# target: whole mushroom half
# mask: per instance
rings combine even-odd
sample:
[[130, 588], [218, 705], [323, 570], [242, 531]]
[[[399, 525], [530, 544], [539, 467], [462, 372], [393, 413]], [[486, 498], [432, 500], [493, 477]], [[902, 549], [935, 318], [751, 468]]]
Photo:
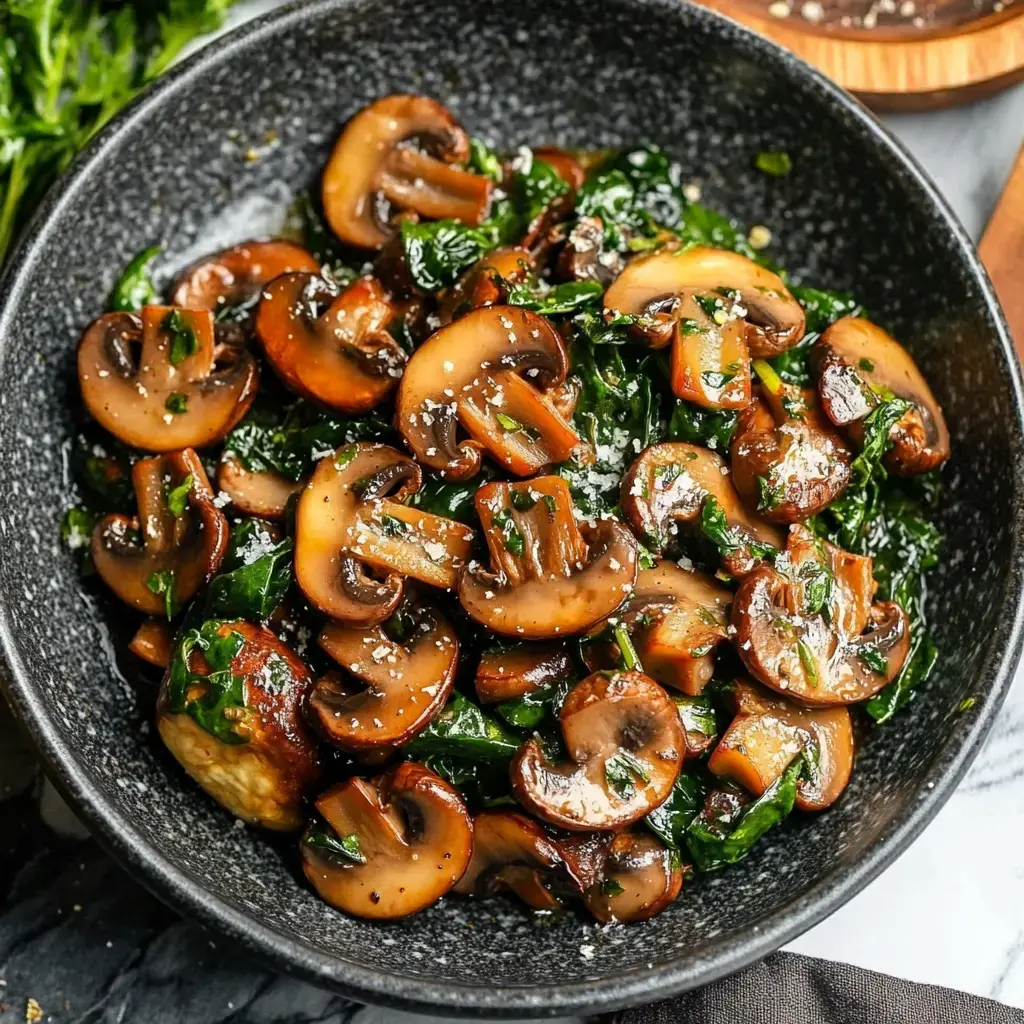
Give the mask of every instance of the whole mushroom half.
[[100, 425], [130, 446], [156, 452], [204, 447], [222, 439], [245, 414], [254, 399], [258, 382], [258, 367], [252, 355], [238, 345], [217, 343], [212, 311], [148, 305], [140, 313], [105, 313], [87, 328], [78, 347], [77, 364], [81, 393], [88, 411]]
[[[383, 445], [362, 442], [340, 447], [333, 456], [321, 460], [301, 494], [295, 512], [295, 579], [311, 604], [332, 617], [354, 625], [372, 626], [389, 618], [401, 601], [406, 576], [443, 589], [454, 589], [460, 569], [467, 563], [474, 532], [461, 524], [400, 503], [418, 490], [422, 479], [419, 466], [406, 455]], [[380, 580], [366, 573], [367, 566], [385, 576]]]
[[885, 456], [886, 465], [896, 473], [907, 475], [927, 472], [939, 466], [950, 455], [950, 435], [940, 406], [920, 371], [907, 351], [886, 332], [866, 319], [845, 316], [830, 326], [811, 350], [812, 363], [818, 374], [818, 388], [824, 412], [835, 425], [844, 428], [856, 442], [863, 443], [865, 419], [890, 395], [908, 402], [910, 407], [889, 429], [891, 447]]
[[299, 708], [311, 681], [308, 669], [293, 651], [268, 630], [242, 621], [223, 622], [209, 621], [198, 630], [189, 630], [180, 641], [162, 684], [157, 705], [157, 727], [164, 744], [193, 779], [221, 805], [247, 823], [274, 830], [291, 831], [303, 825], [303, 800], [320, 775], [316, 744], [304, 726]]
[[387, 622], [373, 626], [356, 627], [330, 621], [319, 634], [318, 643], [344, 670], [344, 678], [332, 673], [319, 679], [309, 695], [306, 712], [319, 732], [338, 747], [353, 752], [385, 749], [403, 744], [425, 728], [446, 703], [453, 684], [459, 653], [457, 634], [448, 621], [432, 604], [410, 596]]
[[583, 898], [588, 910], [600, 922], [632, 923], [653, 917], [678, 898], [683, 885], [683, 870], [678, 855], [667, 849], [653, 836], [642, 833], [624, 832], [615, 836], [603, 847], [599, 875], [584, 891]]
[[910, 626], [906, 612], [893, 601], [872, 602], [875, 589], [871, 559], [846, 552], [813, 536], [805, 527], [792, 526], [785, 557], [777, 559], [774, 567], [762, 565], [743, 579], [734, 599], [732, 614], [737, 650], [748, 670], [761, 684], [812, 707], [845, 704], [866, 700], [896, 677], [910, 649]]
[[[411, 357], [399, 386], [396, 403], [396, 425], [419, 462], [453, 481], [473, 476], [480, 468], [482, 450], [486, 450], [502, 467], [519, 476], [528, 476], [549, 464], [565, 461], [581, 443], [578, 435], [545, 390], [557, 388], [565, 381], [569, 361], [561, 338], [545, 318], [519, 307], [495, 305], [472, 311], [434, 333]], [[457, 431], [460, 424], [471, 439], [457, 442]]]
[[452, 218], [474, 226], [485, 219], [489, 210], [493, 183], [487, 178], [452, 165], [467, 162], [470, 151], [468, 136], [444, 106], [426, 97], [409, 95], [393, 95], [378, 100], [361, 110], [350, 120], [337, 141], [322, 176], [322, 200], [325, 216], [334, 233], [346, 244], [369, 249], [380, 249], [394, 234], [393, 211], [411, 211], [430, 219]]
[[577, 634], [613, 612], [632, 591], [637, 571], [637, 544], [628, 529], [613, 519], [601, 520], [584, 535], [575, 519], [570, 490], [564, 479], [552, 476], [519, 483], [496, 482], [484, 485], [476, 492], [475, 503], [490, 553], [491, 571], [471, 561], [459, 579], [458, 596], [465, 611], [475, 620], [498, 634], [532, 639], [544, 639]]
[[765, 691], [751, 682], [740, 678], [731, 688], [734, 718], [709, 758], [708, 768], [716, 775], [733, 779], [756, 796], [762, 795], [785, 771], [798, 754], [804, 753], [808, 775], [797, 784], [796, 804], [801, 810], [820, 811], [834, 803], [850, 780], [854, 758], [854, 737], [849, 710], [845, 707], [807, 708]]
[[510, 769], [513, 790], [521, 805], [542, 820], [573, 831], [620, 829], [651, 812], [669, 797], [685, 755], [685, 739], [676, 706], [659, 685], [642, 673], [593, 673], [570, 690], [558, 714], [567, 760], [551, 762], [538, 738], [529, 739], [514, 756]]
[[193, 449], [139, 460], [131, 467], [139, 515], [110, 514], [99, 520], [93, 531], [90, 550], [94, 566], [106, 585], [124, 602], [147, 614], [171, 617], [214, 575], [227, 549], [229, 529], [226, 517], [213, 503], [213, 495], [203, 465]]
[[407, 355], [387, 330], [395, 312], [389, 296], [375, 277], [361, 277], [339, 293], [325, 280], [313, 274], [297, 273], [279, 276], [264, 289], [255, 317], [255, 330], [269, 363], [286, 385], [299, 394], [350, 416], [370, 411], [390, 394], [401, 376]]
[[457, 791], [424, 765], [406, 762], [371, 780], [352, 778], [325, 791], [314, 804], [327, 827], [310, 826], [300, 843], [303, 868], [308, 880], [328, 904], [362, 918], [385, 920], [405, 917], [434, 903], [454, 887], [468, 867], [473, 847], [473, 823]]

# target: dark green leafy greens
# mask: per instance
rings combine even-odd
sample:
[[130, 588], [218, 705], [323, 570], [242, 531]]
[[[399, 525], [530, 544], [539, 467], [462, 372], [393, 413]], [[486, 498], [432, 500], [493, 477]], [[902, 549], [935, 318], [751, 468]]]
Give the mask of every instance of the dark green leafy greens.
[[303, 844], [311, 847], [347, 862], [356, 863], [366, 863], [366, 858], [362, 851], [358, 834], [352, 833], [341, 836], [326, 828], [312, 828], [304, 835], [302, 840]]
[[414, 757], [434, 755], [481, 761], [500, 761], [511, 757], [521, 744], [523, 738], [511, 732], [496, 719], [459, 692], [428, 727], [403, 748], [405, 753]]
[[241, 618], [255, 620], [265, 620], [280, 606], [291, 584], [293, 576], [292, 561], [293, 542], [290, 537], [274, 543], [264, 526], [254, 519], [245, 519], [232, 529], [230, 546], [219, 574], [212, 580], [206, 593], [205, 609], [208, 617], [224, 619]]
[[110, 311], [136, 312], [146, 305], [155, 303], [159, 296], [150, 276], [152, 264], [160, 252], [162, 247], [158, 245], [144, 250], [135, 256], [127, 266], [113, 289], [108, 305]]

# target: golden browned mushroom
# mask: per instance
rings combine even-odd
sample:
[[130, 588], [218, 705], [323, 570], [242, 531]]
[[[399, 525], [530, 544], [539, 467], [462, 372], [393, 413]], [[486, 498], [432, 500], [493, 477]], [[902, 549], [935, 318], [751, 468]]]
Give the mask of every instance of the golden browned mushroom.
[[489, 549], [492, 572], [472, 561], [460, 577], [458, 593], [462, 606], [473, 619], [497, 633], [527, 639], [543, 639], [577, 634], [613, 612], [630, 593], [636, 579], [637, 545], [629, 530], [613, 519], [601, 520], [584, 535], [576, 523], [569, 486], [561, 477], [540, 477], [521, 483], [494, 482], [480, 487], [474, 500]]
[[255, 316], [255, 331], [274, 370], [289, 388], [304, 396], [350, 416], [367, 412], [381, 402], [395, 387], [406, 361], [406, 353], [386, 329], [394, 317], [393, 305], [380, 283], [374, 277], [362, 277], [338, 294], [324, 279], [310, 274], [295, 273], [276, 278], [264, 290]]
[[541, 688], [572, 677], [573, 661], [564, 645], [553, 644], [524, 644], [509, 648], [498, 647], [486, 650], [481, 654], [475, 677], [476, 691], [481, 703], [494, 703], [522, 697]]
[[172, 286], [171, 299], [173, 305], [193, 309], [208, 309], [216, 311], [222, 307], [247, 304], [258, 297], [260, 289], [277, 277], [292, 272], [318, 273], [321, 267], [315, 257], [296, 243], [281, 239], [248, 241], [205, 257], [183, 271]]
[[522, 283], [530, 278], [532, 271], [532, 259], [530, 253], [522, 247], [517, 246], [496, 249], [479, 261], [462, 275], [440, 298], [437, 314], [440, 325], [446, 325], [456, 318], [473, 309], [505, 303], [508, 298], [508, 286]]
[[473, 823], [456, 789], [421, 764], [405, 762], [373, 780], [353, 778], [329, 789], [314, 804], [328, 828], [309, 827], [300, 844], [304, 874], [322, 898], [334, 907], [360, 917], [381, 920], [401, 918], [430, 906], [454, 887], [469, 865], [473, 844]]
[[164, 744], [193, 779], [222, 806], [246, 822], [273, 830], [290, 831], [300, 827], [303, 820], [303, 800], [320, 775], [316, 745], [303, 724], [299, 707], [312, 679], [301, 659], [269, 630], [241, 621], [208, 623], [185, 634], [164, 678], [157, 703], [157, 727]]
[[651, 834], [625, 832], [617, 835], [606, 845], [599, 878], [584, 890], [583, 899], [587, 908], [596, 919], [604, 923], [612, 922], [629, 923], [650, 919], [678, 898], [683, 882], [683, 871], [679, 858], [666, 848]]
[[[514, 306], [492, 306], [470, 312], [433, 334], [411, 357], [399, 386], [396, 403], [396, 425], [420, 463], [454, 481], [470, 477], [479, 470], [484, 448], [503, 467], [519, 476], [529, 475], [549, 464], [565, 461], [581, 442], [577, 434], [542, 389], [556, 388], [565, 381], [569, 361], [563, 342], [547, 319]], [[457, 443], [458, 424], [471, 438]]]
[[[395, 611], [402, 597], [405, 575], [445, 590], [454, 588], [459, 570], [467, 561], [474, 533], [461, 524], [400, 503], [418, 490], [421, 480], [420, 468], [410, 457], [383, 445], [363, 442], [340, 447], [333, 457], [321, 459], [297, 503], [295, 526], [295, 575], [300, 588], [317, 608], [334, 618], [355, 625], [373, 625], [384, 621]], [[366, 566], [386, 575], [382, 581], [367, 574]]]
[[201, 461], [192, 449], [140, 460], [131, 468], [138, 506], [138, 517], [112, 513], [99, 521], [93, 531], [90, 551], [98, 574], [122, 601], [148, 614], [171, 616], [215, 574], [227, 548], [229, 529], [226, 517], [214, 504], [209, 482]]
[[[627, 471], [622, 482], [620, 504], [627, 519], [647, 546], [659, 552], [676, 550], [675, 537], [681, 526], [694, 533], [699, 529], [703, 504], [709, 498], [714, 498], [721, 510], [727, 525], [739, 538], [748, 537], [761, 544], [782, 547], [783, 535], [763, 519], [746, 511], [731, 482], [727, 465], [718, 455], [702, 447], [680, 442], [666, 442], [648, 447]], [[727, 560], [726, 569], [737, 576], [748, 570], [742, 563], [751, 561], [741, 550]]]
[[229, 497], [234, 510], [244, 515], [273, 520], [284, 519], [289, 499], [302, 489], [303, 483], [294, 481], [271, 469], [255, 472], [247, 470], [241, 460], [232, 451], [226, 451], [222, 456], [217, 472], [218, 489]]
[[150, 616], [138, 628], [129, 645], [129, 650], [142, 660], [156, 667], [166, 669], [170, 662], [173, 637], [172, 627], [165, 621]]
[[394, 209], [412, 211], [431, 219], [451, 218], [475, 225], [487, 217], [493, 183], [487, 178], [453, 166], [469, 159], [469, 141], [465, 132], [442, 104], [422, 96], [393, 95], [378, 100], [361, 110], [349, 121], [336, 143], [322, 176], [322, 199], [325, 216], [335, 234], [347, 244], [370, 249], [381, 248], [395, 232], [391, 216]]
[[458, 661], [459, 646], [456, 632], [437, 608], [410, 595], [389, 620], [381, 625], [358, 627], [330, 621], [319, 634], [318, 643], [345, 671], [346, 678], [332, 674], [319, 679], [308, 697], [307, 713], [319, 733], [342, 749], [356, 753], [401, 745], [423, 730], [445, 705], [451, 690]]
[[223, 438], [245, 414], [254, 399], [258, 383], [258, 367], [252, 355], [240, 347], [216, 342], [213, 314], [207, 310], [190, 310], [160, 306], [145, 306], [141, 313], [112, 313], [100, 317], [87, 328], [79, 344], [77, 362], [82, 397], [90, 414], [107, 430], [132, 447], [158, 452], [209, 445]]
[[585, 180], [586, 172], [582, 164], [573, 153], [561, 148], [552, 146], [546, 146], [533, 149], [534, 158], [547, 163], [570, 188], [574, 191], [578, 190]]
[[762, 392], [764, 400], [757, 398], [740, 415], [732, 443], [732, 474], [734, 486], [747, 505], [768, 520], [777, 523], [799, 522], [824, 509], [843, 493], [850, 479], [850, 450], [818, 408], [816, 392], [812, 389], [803, 390], [785, 383], [771, 372], [772, 386], [766, 384]]
[[893, 601], [873, 602], [872, 560], [846, 552], [813, 536], [805, 527], [792, 526], [785, 556], [775, 567], [761, 566], [743, 579], [734, 599], [732, 614], [737, 650], [748, 670], [761, 684], [810, 706], [822, 706], [854, 703], [871, 697], [897, 676], [910, 648], [910, 627], [906, 612]]
[[483, 811], [474, 817], [473, 853], [467, 870], [454, 888], [454, 892], [467, 896], [485, 896], [500, 892], [512, 892], [534, 910], [554, 910], [560, 907], [560, 900], [551, 892], [550, 883], [555, 872], [561, 867], [562, 861], [554, 842], [535, 821], [522, 814], [508, 811]]
[[886, 455], [886, 465], [895, 472], [906, 475], [926, 472], [946, 461], [950, 452], [950, 436], [941, 408], [920, 371], [907, 351], [891, 336], [870, 321], [857, 317], [844, 317], [830, 326], [811, 350], [812, 363], [819, 377], [818, 387], [824, 412], [835, 425], [846, 428], [855, 441], [862, 443], [865, 419], [889, 393], [910, 403], [910, 408], [892, 425], [889, 436], [893, 446]]
[[656, 682], [639, 672], [620, 673], [594, 673], [571, 689], [558, 715], [567, 754], [565, 763], [550, 763], [538, 738], [529, 739], [514, 756], [510, 769], [513, 791], [521, 804], [540, 819], [573, 831], [619, 829], [641, 818], [664, 802], [670, 795], [684, 757], [685, 739], [676, 706]]
[[851, 776], [854, 756], [854, 739], [850, 715], [846, 706], [809, 709], [767, 692], [748, 680], [740, 679], [733, 684], [731, 692], [734, 717], [709, 759], [708, 768], [717, 775], [733, 779], [756, 796], [761, 796], [786, 770], [795, 757], [803, 751], [810, 777], [801, 779], [797, 786], [796, 804], [801, 810], [818, 811], [832, 805], [846, 786]]

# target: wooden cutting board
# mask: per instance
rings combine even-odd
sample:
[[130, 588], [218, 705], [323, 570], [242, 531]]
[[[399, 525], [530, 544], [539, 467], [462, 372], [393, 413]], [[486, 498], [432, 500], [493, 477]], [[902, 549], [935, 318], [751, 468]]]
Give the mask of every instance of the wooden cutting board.
[[1011, 176], [994, 212], [979, 246], [979, 254], [991, 278], [1006, 315], [1018, 354], [1024, 362], [1024, 148], [1022, 148]]

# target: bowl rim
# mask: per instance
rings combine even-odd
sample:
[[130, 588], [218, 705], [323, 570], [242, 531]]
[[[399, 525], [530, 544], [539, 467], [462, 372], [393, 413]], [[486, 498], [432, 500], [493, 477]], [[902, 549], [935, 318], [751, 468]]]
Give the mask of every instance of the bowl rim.
[[[94, 785], [46, 711], [19, 650], [6, 597], [0, 591], [0, 651], [11, 670], [0, 685], [35, 744], [48, 777], [81, 816], [99, 843], [138, 881], [173, 908], [237, 941], [267, 964], [358, 1001], [418, 1012], [509, 1018], [605, 1012], [663, 999], [717, 980], [763, 958], [828, 916], [872, 881], [912, 843], [948, 799], [979, 751], [1010, 688], [1024, 639], [1024, 553], [1020, 525], [1012, 526], [1008, 577], [992, 633], [994, 641], [972, 683], [976, 702], [961, 731], [938, 749], [920, 784], [920, 795], [886, 835], [857, 860], [844, 865], [737, 938], [712, 939], [699, 961], [671, 961], [590, 981], [511, 985], [434, 982], [421, 975], [362, 967], [276, 930], [211, 894], [136, 830]], [[287, 5], [238, 26], [177, 65], [115, 116], [76, 158], [65, 175], [50, 189], [22, 234], [0, 281], [0, 363], [6, 350], [14, 308], [18, 305], [54, 216], [72, 202], [79, 187], [125, 136], [183, 87], [248, 47], [265, 43], [281, 29], [343, 13], [362, 0], [295, 0]], [[841, 114], [853, 136], [897, 163], [932, 208], [932, 216], [953, 239], [974, 279], [1008, 377], [1013, 405], [1014, 461], [1024, 464], [1024, 381], [1001, 309], [971, 241], [944, 198], [913, 157], [860, 103], [801, 59], [719, 13], [684, 0], [631, 0], [634, 6], [688, 17], [737, 38], [750, 56], [760, 58]], [[1015, 499], [1020, 493], [1020, 472], [1012, 475]]]

